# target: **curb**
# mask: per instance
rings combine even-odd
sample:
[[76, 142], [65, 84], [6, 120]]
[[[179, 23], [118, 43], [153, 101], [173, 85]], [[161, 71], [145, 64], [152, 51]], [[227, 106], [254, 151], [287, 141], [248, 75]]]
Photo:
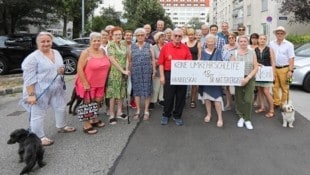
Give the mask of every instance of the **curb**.
[[2, 89], [0, 91], [0, 96], [11, 94], [18, 93], [22, 92], [23, 87], [21, 86], [15, 86], [17, 87], [13, 87]]

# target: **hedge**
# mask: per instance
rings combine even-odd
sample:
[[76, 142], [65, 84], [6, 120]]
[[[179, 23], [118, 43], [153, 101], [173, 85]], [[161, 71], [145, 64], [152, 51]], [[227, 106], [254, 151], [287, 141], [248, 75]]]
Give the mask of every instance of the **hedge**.
[[308, 42], [310, 42], [310, 35], [308, 34], [306, 35], [287, 35], [286, 38], [288, 40], [294, 44], [294, 45], [298, 45]]

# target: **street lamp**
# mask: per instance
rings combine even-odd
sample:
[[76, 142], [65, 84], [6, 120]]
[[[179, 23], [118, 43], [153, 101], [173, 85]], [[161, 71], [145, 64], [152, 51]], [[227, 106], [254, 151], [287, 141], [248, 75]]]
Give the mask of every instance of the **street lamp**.
[[81, 31], [82, 29], [81, 34], [81, 38], [83, 36], [84, 32], [84, 0], [82, 0], [82, 9], [81, 7], [82, 13], [82, 28]]

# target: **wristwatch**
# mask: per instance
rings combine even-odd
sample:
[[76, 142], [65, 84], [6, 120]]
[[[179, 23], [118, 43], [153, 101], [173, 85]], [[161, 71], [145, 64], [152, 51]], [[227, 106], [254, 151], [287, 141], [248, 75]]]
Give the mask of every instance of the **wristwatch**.
[[35, 96], [35, 93], [34, 92], [30, 92], [32, 93], [28, 94], [28, 96]]

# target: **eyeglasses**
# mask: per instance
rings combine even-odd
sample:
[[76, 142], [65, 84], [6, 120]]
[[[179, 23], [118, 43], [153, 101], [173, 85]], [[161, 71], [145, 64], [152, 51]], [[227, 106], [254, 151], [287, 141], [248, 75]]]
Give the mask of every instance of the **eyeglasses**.
[[180, 38], [183, 36], [181, 35], [174, 35], [175, 38], [179, 37]]
[[139, 35], [135, 35], [138, 37], [145, 36], [144, 34], [137, 34]]
[[238, 29], [238, 31], [245, 31], [245, 29]]

